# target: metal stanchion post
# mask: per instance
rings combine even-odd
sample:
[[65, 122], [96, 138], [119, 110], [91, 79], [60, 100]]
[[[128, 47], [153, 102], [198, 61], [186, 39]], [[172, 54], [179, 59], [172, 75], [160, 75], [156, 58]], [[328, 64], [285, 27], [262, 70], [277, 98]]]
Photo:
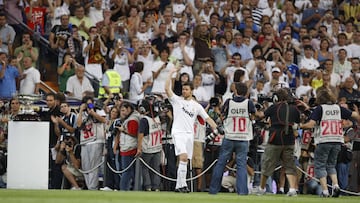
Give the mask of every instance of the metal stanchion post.
[[193, 192], [194, 192], [193, 185], [193, 178], [192, 180], [193, 175], [192, 160], [193, 159], [189, 159], [189, 163], [190, 167], [189, 165], [190, 173], [190, 180], [191, 178], [190, 183], [190, 191]]
[[141, 185], [141, 172], [140, 163], [141, 165], [139, 158], [136, 157], [135, 168], [135, 179], [134, 190], [139, 191], [141, 191], [142, 190]]

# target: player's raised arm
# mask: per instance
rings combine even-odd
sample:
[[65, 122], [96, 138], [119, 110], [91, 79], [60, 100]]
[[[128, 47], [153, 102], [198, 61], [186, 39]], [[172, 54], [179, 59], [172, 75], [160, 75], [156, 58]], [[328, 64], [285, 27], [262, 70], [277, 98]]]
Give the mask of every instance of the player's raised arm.
[[165, 91], [167, 95], [169, 98], [173, 96], [174, 92], [173, 94], [172, 85], [172, 75], [176, 72], [178, 71], [178, 67], [176, 68], [174, 68], [170, 70], [169, 75], [166, 81], [165, 86]]

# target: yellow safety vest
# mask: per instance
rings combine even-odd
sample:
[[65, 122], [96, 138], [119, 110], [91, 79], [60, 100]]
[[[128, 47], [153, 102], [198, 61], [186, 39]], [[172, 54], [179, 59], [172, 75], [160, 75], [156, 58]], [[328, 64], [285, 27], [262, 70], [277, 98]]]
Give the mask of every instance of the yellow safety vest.
[[[113, 70], [107, 70], [105, 73], [107, 76], [109, 80], [109, 86], [110, 91], [112, 94], [116, 93], [120, 93], [121, 81], [121, 77], [119, 73], [117, 71]], [[107, 98], [108, 96], [106, 93], [105, 89], [104, 89], [101, 80], [100, 82], [100, 86], [99, 91], [98, 98]]]

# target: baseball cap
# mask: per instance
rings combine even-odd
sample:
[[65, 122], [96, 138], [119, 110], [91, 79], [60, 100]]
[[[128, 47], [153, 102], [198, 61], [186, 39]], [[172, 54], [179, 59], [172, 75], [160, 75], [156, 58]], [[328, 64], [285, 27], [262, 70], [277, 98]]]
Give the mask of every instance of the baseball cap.
[[272, 72], [279, 72], [280, 73], [281, 72], [280, 68], [276, 67], [273, 67], [272, 70]]

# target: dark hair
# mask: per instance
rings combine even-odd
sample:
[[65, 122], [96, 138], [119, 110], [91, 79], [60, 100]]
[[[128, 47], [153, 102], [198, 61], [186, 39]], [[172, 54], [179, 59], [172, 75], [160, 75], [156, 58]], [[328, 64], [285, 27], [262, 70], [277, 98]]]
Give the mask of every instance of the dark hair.
[[236, 56], [239, 56], [241, 60], [242, 57], [240, 53], [236, 52], [232, 55], [232, 58]]
[[263, 52], [262, 51], [262, 47], [260, 45], [256, 45], [252, 48], [251, 52], [254, 54], [256, 50], [260, 50], [262, 54]]
[[125, 108], [131, 108], [132, 112], [134, 109], [134, 107], [130, 102], [124, 101], [123, 102], [120, 107], [120, 108], [124, 107]]
[[214, 16], [218, 16], [216, 17], [220, 18], [220, 16], [217, 12], [213, 12], [212, 14], [211, 12], [210, 19]]
[[51, 93], [48, 93], [47, 92], [46, 97], [52, 96], [54, 99], [55, 100], [58, 98], [56, 93], [50, 92]]
[[235, 87], [237, 95], [241, 96], [245, 96], [248, 92], [248, 87], [246, 86], [247, 85], [241, 82], [236, 82], [235, 85]]
[[287, 88], [282, 88], [278, 89], [274, 94], [277, 96], [277, 100], [280, 101], [288, 101], [290, 98], [290, 94], [289, 96], [290, 90]]
[[135, 63], [134, 66], [134, 71], [139, 73], [143, 71], [144, 67], [144, 63], [141, 61], [139, 61]]
[[192, 91], [194, 89], [193, 84], [192, 82], [186, 82], [181, 86], [189, 86]]
[[240, 79], [241, 77], [245, 75], [245, 71], [241, 69], [237, 69], [234, 73], [233, 80], [233, 82], [241, 82]]
[[91, 100], [91, 102], [94, 102], [94, 98], [91, 96], [84, 96], [82, 99], [82, 103], [87, 103], [88, 100]]
[[164, 48], [160, 50], [160, 53], [164, 52], [164, 51], [168, 53], [169, 55], [170, 53], [170, 49], [167, 47], [162, 47]]

